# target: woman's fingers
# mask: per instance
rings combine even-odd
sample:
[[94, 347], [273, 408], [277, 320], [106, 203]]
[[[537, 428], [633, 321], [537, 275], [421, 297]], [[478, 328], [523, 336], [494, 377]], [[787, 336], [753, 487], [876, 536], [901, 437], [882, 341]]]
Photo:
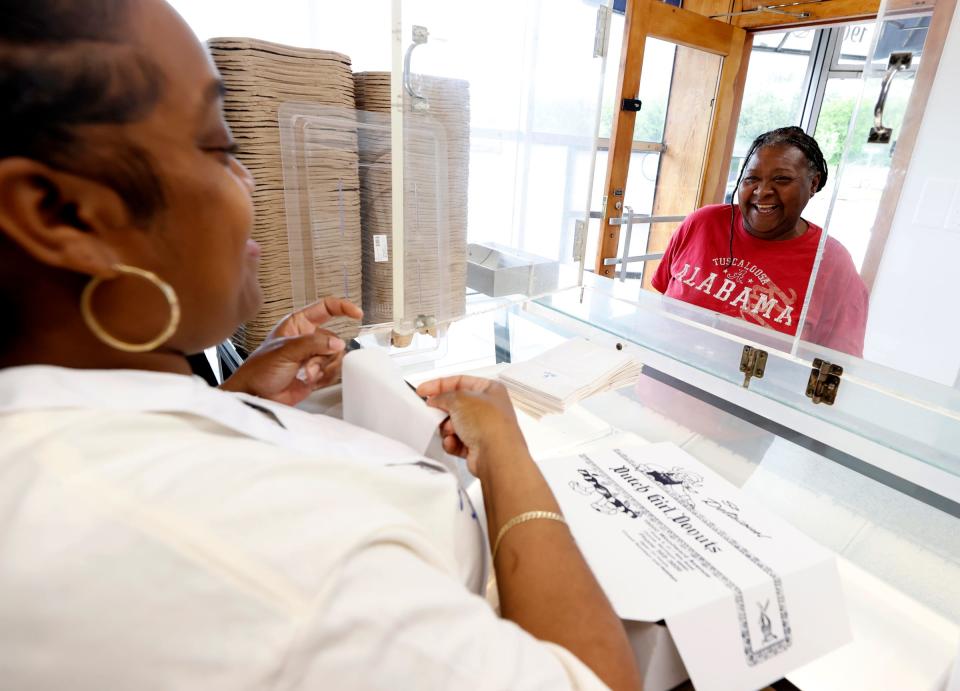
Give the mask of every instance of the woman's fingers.
[[277, 346], [277, 351], [287, 358], [305, 363], [319, 356], [328, 356], [342, 352], [345, 348], [344, 341], [332, 333], [321, 329], [316, 329], [313, 333], [287, 338]]
[[[452, 408], [456, 402], [456, 395], [453, 393], [446, 393], [426, 397], [426, 402], [428, 406], [437, 408], [445, 412], [450, 413]], [[420, 394], [419, 387], [416, 393]]]
[[447, 436], [455, 436], [456, 434], [453, 424], [450, 418], [448, 417], [441, 423], [440, 430], [442, 435]]
[[422, 383], [417, 388], [418, 395], [429, 397], [459, 391], [483, 392], [491, 385], [492, 381], [488, 379], [466, 375], [458, 375], [449, 377], [441, 378]]
[[346, 299], [328, 296], [300, 310], [298, 314], [302, 316], [318, 327], [332, 318], [342, 316], [360, 320], [363, 315], [362, 309]]
[[347, 317], [359, 320], [363, 315], [363, 310], [348, 300], [335, 297], [326, 297], [288, 315], [279, 322], [271, 334], [271, 338], [295, 337], [308, 334], [334, 317]]
[[444, 449], [448, 454], [462, 457], [466, 457], [468, 452], [467, 449], [456, 435], [443, 436], [442, 444]]

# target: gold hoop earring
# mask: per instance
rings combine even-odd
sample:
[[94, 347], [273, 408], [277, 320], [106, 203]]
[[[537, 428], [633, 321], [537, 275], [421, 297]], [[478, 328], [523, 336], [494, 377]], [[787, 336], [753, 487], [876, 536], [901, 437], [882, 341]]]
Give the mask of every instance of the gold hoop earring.
[[163, 344], [175, 333], [180, 321], [180, 307], [178, 298], [173, 288], [151, 271], [116, 263], [111, 268], [119, 273], [143, 278], [155, 286], [163, 295], [167, 301], [170, 312], [169, 322], [160, 335], [150, 341], [138, 344], [122, 341], [109, 334], [97, 320], [93, 313], [92, 304], [93, 295], [97, 287], [105, 280], [101, 277], [93, 277], [83, 290], [80, 303], [83, 320], [92, 333], [103, 343], [117, 350], [133, 353], [141, 353], [151, 351]]

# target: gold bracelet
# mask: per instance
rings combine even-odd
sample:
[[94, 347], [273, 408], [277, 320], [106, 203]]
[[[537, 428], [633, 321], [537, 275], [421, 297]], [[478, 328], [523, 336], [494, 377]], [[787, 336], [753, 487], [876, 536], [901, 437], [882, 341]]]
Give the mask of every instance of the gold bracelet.
[[539, 510], [535, 510], [522, 513], [510, 519], [501, 527], [496, 538], [492, 551], [492, 560], [495, 560], [501, 542], [507, 532], [514, 527], [518, 525], [529, 521], [541, 519], [551, 520], [566, 524], [565, 518], [560, 514], [555, 512]]

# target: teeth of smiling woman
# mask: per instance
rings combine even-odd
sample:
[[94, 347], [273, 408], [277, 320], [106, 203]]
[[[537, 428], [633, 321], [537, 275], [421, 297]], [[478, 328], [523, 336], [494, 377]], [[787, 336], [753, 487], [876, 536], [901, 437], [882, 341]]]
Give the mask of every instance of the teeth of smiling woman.
[[773, 212], [777, 208], [776, 205], [759, 205], [759, 204], [755, 206], [759, 213], [764, 214], [769, 214]]

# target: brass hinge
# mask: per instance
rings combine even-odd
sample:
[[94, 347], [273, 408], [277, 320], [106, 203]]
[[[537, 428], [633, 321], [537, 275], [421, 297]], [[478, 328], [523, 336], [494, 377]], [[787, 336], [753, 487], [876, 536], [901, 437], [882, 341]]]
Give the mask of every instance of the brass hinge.
[[748, 389], [750, 380], [754, 377], [759, 378], [763, 378], [768, 355], [767, 351], [749, 346], [744, 346], [742, 353], [740, 364], [740, 372], [744, 373], [743, 387]]
[[806, 396], [812, 399], [814, 404], [824, 403], [828, 405], [834, 405], [843, 372], [843, 367], [816, 358], [813, 362], [813, 367], [810, 374], [806, 390]]

